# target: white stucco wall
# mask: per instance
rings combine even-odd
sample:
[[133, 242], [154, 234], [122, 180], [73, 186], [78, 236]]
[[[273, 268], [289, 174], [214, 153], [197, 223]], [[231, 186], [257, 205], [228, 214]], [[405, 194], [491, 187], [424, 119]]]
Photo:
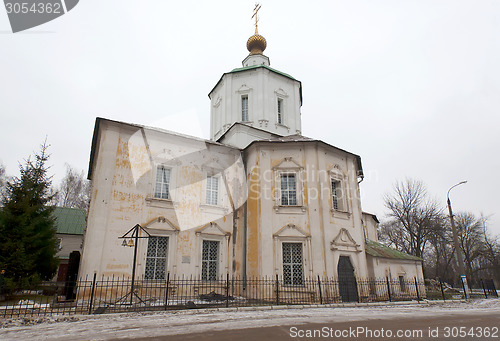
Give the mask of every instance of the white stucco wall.
[[[118, 239], [136, 224], [146, 227], [153, 235], [169, 237], [169, 249], [167, 270], [173, 275], [185, 274], [200, 275], [201, 245], [203, 239], [220, 240], [219, 271], [221, 276], [229, 271], [232, 248], [229, 243], [233, 231], [232, 206], [238, 207], [242, 202], [244, 174], [239, 151], [229, 147], [207, 142], [203, 140], [152, 129], [144, 129], [131, 125], [102, 120], [93, 166], [91, 200], [85, 238], [80, 276], [90, 275], [95, 272], [99, 276], [129, 276], [132, 272], [133, 248], [122, 246], [123, 239]], [[155, 178], [158, 164], [171, 169], [171, 199], [154, 199]], [[219, 205], [206, 205], [206, 174], [219, 176]], [[140, 239], [136, 272], [139, 276], [144, 273], [147, 239]]]
[[367, 261], [369, 265], [373, 272], [373, 277], [380, 278], [384, 278], [388, 277], [391, 279], [397, 280], [399, 276], [403, 276], [407, 279], [412, 279], [417, 278], [418, 281], [423, 281], [422, 265], [421, 261], [406, 260], [402, 260], [389, 258], [373, 257], [369, 255], [367, 257]]
[[378, 240], [378, 222], [376, 221], [375, 220], [373, 215], [369, 213], [363, 212], [362, 216], [363, 218], [363, 226], [365, 230], [366, 238], [377, 242]]
[[[304, 273], [307, 277], [318, 276], [336, 277], [339, 256], [348, 256], [355, 269], [355, 275], [359, 277], [367, 276], [358, 184], [356, 176], [357, 172], [355, 156], [316, 142], [303, 142], [275, 143], [259, 142], [252, 145], [245, 154], [249, 182], [248, 215], [248, 267], [250, 275], [272, 276], [276, 274], [282, 276], [281, 243], [295, 241], [304, 243]], [[298, 183], [298, 205], [294, 207], [279, 205], [279, 172], [296, 172], [301, 179]], [[331, 194], [331, 177], [341, 180], [344, 193], [344, 210], [333, 210]]]
[[[248, 120], [245, 124], [284, 136], [301, 133], [301, 126], [300, 109], [301, 105], [300, 90], [300, 82], [294, 80], [263, 67], [236, 72], [226, 73], [218, 84], [212, 91], [209, 96], [211, 100], [211, 120], [210, 135], [212, 140], [217, 140], [235, 122], [242, 122], [241, 109], [241, 96], [248, 96]], [[277, 101], [279, 97], [283, 100], [283, 111], [284, 119], [283, 124], [278, 124], [277, 117]]]

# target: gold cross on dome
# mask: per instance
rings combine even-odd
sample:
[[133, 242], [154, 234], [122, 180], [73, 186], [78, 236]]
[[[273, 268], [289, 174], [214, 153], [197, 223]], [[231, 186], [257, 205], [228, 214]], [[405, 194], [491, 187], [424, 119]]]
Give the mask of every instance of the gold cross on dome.
[[253, 11], [254, 13], [251, 18], [253, 19], [255, 16], [255, 26], [257, 30], [258, 20], [258, 12], [261, 8], [261, 6], [258, 2], [257, 4], [256, 2], [255, 7]]

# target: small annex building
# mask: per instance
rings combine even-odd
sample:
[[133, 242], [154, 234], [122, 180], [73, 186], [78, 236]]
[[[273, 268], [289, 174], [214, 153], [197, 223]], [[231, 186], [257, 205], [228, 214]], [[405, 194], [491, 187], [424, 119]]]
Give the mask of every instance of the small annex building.
[[63, 282], [69, 280], [74, 281], [78, 273], [78, 269], [83, 245], [83, 235], [86, 224], [86, 211], [82, 209], [62, 207], [55, 207], [53, 214], [55, 219], [56, 231], [56, 236], [59, 242], [59, 249], [56, 256], [59, 260], [59, 265], [58, 270], [53, 279], [58, 282]]

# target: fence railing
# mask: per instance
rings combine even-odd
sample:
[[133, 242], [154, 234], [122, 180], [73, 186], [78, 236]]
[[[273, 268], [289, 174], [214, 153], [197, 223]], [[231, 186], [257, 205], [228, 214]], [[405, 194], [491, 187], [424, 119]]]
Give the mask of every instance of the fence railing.
[[[199, 308], [277, 305], [314, 305], [351, 302], [367, 302], [421, 300], [436, 295], [426, 289], [424, 282], [416, 279], [357, 279], [353, 278], [344, 280], [317, 277], [298, 280], [293, 283], [288, 279], [278, 277], [250, 278], [233, 278], [228, 275], [216, 281], [206, 281], [192, 277], [171, 277], [169, 273], [164, 280], [153, 280], [137, 279], [132, 283], [131, 278], [103, 277], [84, 278], [72, 283], [59, 283], [47, 282], [31, 290], [3, 293], [4, 300], [0, 302], [0, 317], [35, 316], [62, 314], [93, 314], [119, 312]], [[483, 293], [485, 297], [496, 295], [496, 290], [487, 291], [483, 286]], [[441, 287], [442, 298], [450, 299]]]

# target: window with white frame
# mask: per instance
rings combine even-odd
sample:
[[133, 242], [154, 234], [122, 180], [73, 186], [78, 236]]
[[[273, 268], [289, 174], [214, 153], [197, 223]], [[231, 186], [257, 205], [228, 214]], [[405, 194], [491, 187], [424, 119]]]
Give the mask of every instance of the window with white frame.
[[344, 197], [343, 195], [342, 186], [342, 182], [339, 180], [335, 179], [331, 179], [331, 186], [332, 202], [332, 206], [333, 210], [341, 211], [345, 211]]
[[219, 251], [219, 246], [220, 242], [218, 241], [207, 240], [203, 240], [202, 255], [202, 280], [209, 281], [213, 281], [217, 280], [218, 273]]
[[206, 181], [206, 204], [211, 205], [217, 205], [218, 203], [219, 180], [219, 178], [215, 176], [207, 176]]
[[283, 265], [283, 283], [286, 285], [303, 285], [303, 274], [304, 270], [303, 265], [303, 243], [282, 243]]
[[241, 107], [242, 121], [246, 122], [249, 121], [249, 114], [248, 95], [243, 95], [241, 98]]
[[296, 174], [292, 173], [284, 173], [280, 175], [281, 179], [281, 205], [286, 206], [293, 206], [297, 205], [297, 191]]
[[284, 112], [283, 103], [283, 99], [279, 98], [277, 100], [277, 123], [280, 124], [284, 124]]
[[169, 191], [170, 185], [170, 177], [171, 171], [170, 169], [163, 166], [158, 166], [157, 169], [156, 178], [156, 182], [154, 196], [155, 198], [166, 199], [170, 199]]
[[167, 262], [168, 243], [169, 237], [164, 237], [152, 236], [148, 238], [148, 246], [146, 258], [145, 279], [152, 279], [156, 280], [165, 279], [165, 277]]

